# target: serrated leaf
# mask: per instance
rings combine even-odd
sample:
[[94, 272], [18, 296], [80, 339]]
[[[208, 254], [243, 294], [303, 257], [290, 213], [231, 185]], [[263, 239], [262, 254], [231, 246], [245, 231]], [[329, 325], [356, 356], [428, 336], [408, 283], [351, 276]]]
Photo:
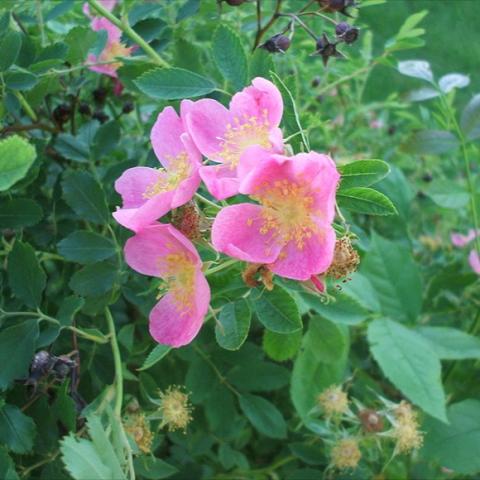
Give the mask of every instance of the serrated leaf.
[[418, 331], [430, 344], [437, 354], [440, 359], [454, 360], [471, 359], [480, 359], [480, 340], [479, 338], [457, 329], [448, 327], [430, 327], [426, 326], [418, 328]]
[[69, 171], [64, 175], [62, 183], [63, 191], [63, 195], [67, 203], [80, 217], [98, 224], [105, 224], [109, 219], [109, 211], [104, 192], [92, 175], [86, 172], [74, 171]]
[[0, 448], [0, 478], [7, 480], [19, 480], [19, 476], [15, 470], [15, 465], [12, 459], [8, 454], [5, 448]]
[[438, 205], [444, 208], [458, 209], [464, 207], [469, 203], [470, 199], [469, 193], [459, 184], [448, 180], [441, 179], [431, 182], [425, 190], [425, 193]]
[[425, 437], [424, 446], [421, 452], [421, 456], [431, 461], [436, 461], [438, 465], [453, 471], [457, 475], [472, 475], [480, 471], [480, 402], [475, 399], [468, 399], [449, 406], [448, 411], [448, 425], [433, 419], [427, 419], [424, 425]]
[[141, 368], [137, 369], [140, 371], [150, 368], [160, 361], [164, 357], [169, 353], [172, 348], [170, 346], [166, 345], [159, 344], [154, 347], [147, 357], [143, 364]]
[[442, 421], [447, 421], [445, 406], [445, 395], [441, 381], [441, 368], [440, 361], [435, 352], [430, 345], [420, 334], [389, 319], [379, 319], [373, 321], [368, 328], [368, 338], [371, 352], [385, 375], [407, 398], [432, 416]]
[[2, 207], [0, 211], [0, 228], [9, 228], [14, 229], [27, 227], [35, 225], [42, 219], [43, 211], [39, 204], [34, 200], [23, 198], [17, 198], [9, 200], [2, 201]]
[[353, 212], [372, 215], [393, 215], [398, 213], [395, 207], [389, 198], [379, 191], [366, 187], [352, 187], [354, 188], [342, 189], [337, 192], [337, 202], [340, 208], [344, 208]]
[[8, 449], [15, 453], [22, 454], [31, 451], [36, 433], [36, 429], [35, 424], [31, 418], [27, 416], [16, 406], [6, 404], [0, 410], [0, 443], [6, 445]]
[[480, 138], [480, 94], [477, 94], [471, 99], [464, 109], [461, 116], [461, 126], [464, 133], [468, 138], [472, 140]]
[[405, 152], [423, 155], [436, 155], [450, 152], [459, 148], [459, 142], [456, 136], [452, 132], [441, 130], [424, 130], [411, 134], [402, 147]]
[[87, 231], [76, 231], [58, 243], [57, 247], [60, 254], [68, 260], [84, 264], [94, 263], [108, 258], [112, 256], [116, 253], [115, 245], [110, 239], [96, 233]]
[[78, 26], [70, 30], [64, 39], [65, 44], [69, 47], [68, 53], [65, 60], [74, 66], [78, 63], [84, 62], [87, 58], [88, 53], [94, 44], [97, 38], [97, 32], [95, 32], [90, 28]]
[[8, 190], [14, 184], [25, 177], [29, 169], [33, 163], [36, 157], [36, 151], [34, 147], [28, 143], [28, 141], [17, 135], [13, 135], [0, 141], [0, 191]]
[[67, 133], [60, 133], [57, 137], [54, 145], [57, 152], [65, 158], [82, 163], [88, 162], [90, 152], [88, 144], [84, 140], [77, 136], [77, 137]]
[[427, 61], [417, 60], [408, 60], [399, 62], [397, 68], [400, 73], [404, 75], [420, 79], [433, 83], [433, 75], [431, 70], [430, 65]]
[[85, 302], [82, 298], [72, 295], [63, 299], [58, 312], [57, 317], [62, 326], [67, 326], [71, 325], [76, 314], [83, 306]]
[[0, 360], [2, 367], [0, 370], [0, 390], [4, 390], [10, 386], [15, 379], [25, 379], [28, 377], [29, 367], [34, 354], [35, 343], [39, 335], [38, 322], [32, 319], [24, 322], [15, 324], [6, 328], [0, 332]]
[[0, 72], [4, 72], [13, 64], [14, 64], [20, 51], [22, 43], [22, 37], [21, 33], [11, 30], [4, 35], [0, 41], [0, 51], [2, 54], [0, 57]]
[[360, 160], [338, 167], [341, 177], [340, 190], [356, 187], [367, 187], [379, 181], [386, 176], [390, 172], [390, 168], [388, 164], [381, 160]]
[[250, 328], [251, 314], [248, 304], [243, 298], [237, 301], [229, 303], [223, 306], [218, 318], [218, 322], [215, 327], [215, 334], [218, 344], [223, 348], [230, 350], [238, 350], [246, 339]]
[[135, 473], [149, 480], [159, 480], [167, 478], [178, 472], [177, 468], [158, 458], [152, 456], [142, 455], [134, 460]]
[[261, 397], [250, 394], [242, 394], [239, 399], [240, 407], [243, 412], [252, 425], [261, 433], [267, 437], [281, 439], [286, 437], [287, 433], [287, 428], [286, 423], [281, 413], [272, 403]]
[[263, 339], [263, 348], [266, 354], [272, 359], [279, 362], [282, 362], [293, 358], [298, 351], [300, 347], [303, 335], [301, 329], [297, 332], [286, 334], [279, 334], [266, 329], [265, 328]]
[[225, 24], [220, 24], [215, 31], [212, 40], [212, 44], [213, 57], [216, 64], [225, 80], [229, 81], [237, 91], [244, 87], [247, 80], [248, 70], [248, 61], [240, 38], [237, 33]]
[[379, 299], [382, 312], [395, 320], [406, 321], [416, 321], [422, 307], [422, 284], [419, 270], [408, 248], [397, 243], [385, 239], [376, 234], [372, 238], [370, 250], [362, 261], [360, 269], [361, 273], [368, 277]]
[[167, 69], [163, 68], [149, 71], [140, 76], [134, 83], [142, 92], [152, 98], [162, 100], [170, 100], [196, 97], [205, 95], [215, 90], [216, 86], [212, 81], [202, 76], [188, 70], [176, 68], [171, 68]]
[[252, 299], [255, 312], [260, 322], [268, 329], [277, 333], [292, 333], [302, 329], [302, 322], [298, 308], [294, 299], [286, 290], [276, 285], [272, 291], [257, 291], [256, 296]]
[[255, 363], [255, 375], [243, 366], [234, 366], [227, 374], [228, 380], [235, 386], [242, 391], [252, 391], [256, 392], [265, 391], [269, 391], [279, 389], [287, 385], [289, 381], [289, 371], [285, 368], [270, 362], [260, 361]]
[[34, 250], [29, 244], [18, 241], [16, 241], [12, 250], [8, 256], [8, 266], [7, 270], [8, 274], [9, 284], [15, 296], [22, 300], [27, 305], [31, 307], [38, 307], [41, 301], [41, 297], [46, 283], [46, 276], [39, 263]]
[[71, 289], [79, 295], [89, 297], [98, 297], [106, 293], [111, 290], [118, 279], [118, 268], [115, 264], [105, 261], [85, 266], [74, 274], [70, 280], [69, 285]]

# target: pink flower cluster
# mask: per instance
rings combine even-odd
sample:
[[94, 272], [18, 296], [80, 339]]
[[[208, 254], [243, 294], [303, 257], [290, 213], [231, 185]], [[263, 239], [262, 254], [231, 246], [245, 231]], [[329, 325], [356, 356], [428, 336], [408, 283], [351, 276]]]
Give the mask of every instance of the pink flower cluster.
[[[458, 233], [451, 233], [451, 241], [454, 246], [460, 248], [466, 247], [470, 243], [475, 240], [476, 237], [480, 235], [480, 231], [472, 229], [465, 235]], [[479, 275], [480, 275], [480, 257], [478, 253], [474, 247], [470, 252], [469, 257], [469, 263], [473, 271]]]
[[305, 281], [325, 272], [332, 262], [335, 244], [335, 233], [332, 226], [335, 213], [335, 196], [339, 174], [330, 156], [312, 152], [289, 156], [284, 155], [283, 137], [279, 125], [284, 111], [280, 91], [265, 78], [255, 78], [251, 85], [233, 96], [228, 109], [215, 100], [181, 101], [179, 116], [172, 107], [167, 107], [159, 114], [151, 132], [151, 144], [162, 168], [134, 167], [124, 172], [114, 185], [124, 204], [113, 214], [118, 223], [136, 233], [125, 245], [126, 262], [135, 270], [143, 274], [163, 278], [168, 291], [150, 313], [150, 332], [156, 341], [176, 347], [189, 343], [199, 331], [209, 307], [210, 293], [199, 256], [191, 242], [171, 225], [155, 222], [171, 210], [185, 204], [193, 198], [202, 181], [212, 196], [220, 201], [241, 193], [250, 201], [223, 207], [215, 218], [212, 229], [212, 244], [217, 251], [239, 260], [264, 265], [275, 274], [291, 279]]

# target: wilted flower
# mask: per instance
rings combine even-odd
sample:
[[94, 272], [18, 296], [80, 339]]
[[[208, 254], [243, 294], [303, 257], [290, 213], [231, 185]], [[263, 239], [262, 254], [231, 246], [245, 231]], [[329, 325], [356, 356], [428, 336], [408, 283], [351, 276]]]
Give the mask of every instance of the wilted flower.
[[393, 435], [396, 440], [396, 449], [398, 453], [407, 453], [422, 446], [423, 440], [423, 434], [418, 429], [417, 413], [414, 411], [409, 403], [403, 401], [394, 409], [394, 426]]
[[138, 411], [129, 413], [124, 417], [123, 422], [125, 430], [135, 441], [141, 452], [146, 453], [150, 453], [153, 439], [153, 434], [150, 428], [150, 424], [143, 412]]
[[167, 224], [154, 224], [143, 229], [127, 240], [124, 251], [127, 264], [136, 271], [143, 274], [162, 278], [166, 285], [167, 292], [153, 308], [149, 317], [149, 329], [152, 336], [157, 342], [175, 347], [179, 347], [191, 342], [200, 329], [208, 309], [210, 298], [210, 288], [201, 269], [202, 262], [194, 246], [188, 239], [172, 226]]
[[[271, 291], [274, 287], [273, 280], [273, 274], [268, 268], [268, 266], [260, 264], [248, 264], [246, 268], [242, 273], [242, 278], [246, 285], [253, 288], [257, 287], [263, 284], [267, 290]], [[257, 276], [260, 276], [261, 281], [257, 280]]]
[[336, 415], [340, 415], [346, 413], [348, 410], [348, 398], [346, 393], [342, 390], [341, 386], [332, 385], [321, 393], [318, 397], [318, 403], [322, 409], [326, 417], [329, 418]]
[[205, 183], [210, 193], [217, 199], [225, 199], [238, 193], [239, 183], [237, 171], [241, 155], [248, 147], [256, 145], [269, 152], [283, 152], [283, 142], [282, 131], [278, 128], [283, 112], [283, 104], [280, 92], [271, 82], [263, 78], [257, 77], [252, 81], [252, 85], [234, 95], [230, 102], [229, 109], [225, 108], [222, 104], [212, 99], [202, 99], [193, 104], [186, 118], [189, 133], [202, 154], [218, 164], [213, 166], [204, 166], [200, 168], [200, 176]]
[[115, 189], [122, 196], [123, 204], [113, 215], [117, 222], [129, 229], [136, 231], [158, 219], [174, 208], [178, 207], [188, 202], [194, 195], [200, 183], [198, 171], [201, 164], [201, 156], [186, 131], [183, 119], [194, 102], [183, 100], [180, 107], [181, 115], [179, 116], [172, 107], [167, 107], [159, 114], [151, 132], [151, 141], [155, 154], [164, 169], [156, 169], [148, 167], [136, 167], [126, 170], [115, 183]]
[[192, 407], [187, 393], [181, 391], [181, 389], [175, 386], [169, 386], [165, 392], [160, 392], [160, 413], [162, 416], [162, 427], [167, 426], [169, 431], [174, 431], [179, 429], [185, 431], [187, 426], [192, 419]]
[[191, 201], [175, 210], [172, 215], [172, 225], [176, 228], [189, 239], [193, 241], [199, 240], [201, 236], [200, 231], [200, 212], [196, 204]]
[[338, 441], [334, 446], [331, 452], [331, 465], [339, 469], [356, 468], [362, 456], [356, 438], [345, 438]]
[[360, 419], [362, 424], [363, 430], [370, 433], [375, 432], [381, 432], [384, 428], [384, 423], [382, 418], [375, 410], [369, 409], [364, 409], [359, 412], [358, 415]]
[[335, 242], [335, 233], [331, 225], [335, 214], [335, 196], [339, 174], [331, 157], [313, 152], [300, 154], [290, 157], [268, 153], [257, 147], [251, 147], [242, 157], [239, 169], [242, 180], [239, 191], [244, 194], [249, 195], [260, 204], [244, 203], [225, 207], [217, 215], [212, 226], [212, 243], [217, 250], [230, 256], [252, 263], [267, 264], [270, 271], [278, 275], [297, 280], [307, 280], [313, 275], [326, 271], [332, 261]]
[[360, 261], [360, 258], [357, 252], [353, 249], [350, 238], [346, 236], [336, 240], [333, 260], [327, 271], [327, 275], [331, 276], [336, 279], [340, 279], [349, 275], [355, 271]]

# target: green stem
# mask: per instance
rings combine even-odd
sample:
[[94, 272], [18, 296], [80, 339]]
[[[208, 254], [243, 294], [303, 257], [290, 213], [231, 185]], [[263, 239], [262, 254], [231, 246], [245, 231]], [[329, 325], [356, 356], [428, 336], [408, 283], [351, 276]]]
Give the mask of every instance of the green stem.
[[121, 359], [116, 333], [114, 321], [108, 306], [105, 310], [105, 314], [110, 334], [110, 338], [114, 362], [115, 372], [115, 385], [116, 391], [114, 412], [120, 419], [123, 400], [123, 375]]
[[37, 20], [38, 20], [41, 37], [41, 46], [44, 47], [46, 43], [46, 38], [45, 33], [44, 22], [42, 13], [42, 9], [41, 0], [36, 0], [36, 6]]
[[200, 193], [195, 193], [195, 197], [196, 197], [202, 202], [210, 206], [219, 210], [222, 208], [222, 207], [213, 202], [199, 194]]
[[32, 121], [37, 122], [38, 118], [36, 114], [23, 96], [19, 91], [15, 91], [14, 93], [23, 108], [27, 114], [32, 120]]
[[238, 263], [238, 259], [233, 259], [226, 261], [219, 265], [215, 267], [213, 267], [209, 269], [205, 272], [205, 276], [208, 276], [214, 273], [216, 273], [224, 269], [228, 268], [236, 263]]
[[169, 68], [170, 66], [143, 38], [134, 31], [128, 23], [128, 20], [126, 15], [122, 17], [122, 20], [119, 19], [106, 9], [96, 0], [87, 0], [90, 5], [105, 18], [122, 30], [125, 34], [131, 38], [138, 46], [142, 48], [147, 55], [157, 64], [165, 68]]

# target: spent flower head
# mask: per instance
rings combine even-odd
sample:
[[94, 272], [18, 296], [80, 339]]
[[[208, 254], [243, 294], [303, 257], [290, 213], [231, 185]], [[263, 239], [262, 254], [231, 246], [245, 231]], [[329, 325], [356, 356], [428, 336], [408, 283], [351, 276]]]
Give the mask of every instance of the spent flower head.
[[162, 427], [167, 426], [169, 431], [181, 430], [186, 431], [187, 426], [193, 418], [191, 414], [193, 409], [190, 403], [188, 393], [184, 392], [179, 386], [169, 386], [164, 392], [160, 392], [160, 407], [159, 409], [162, 416]]
[[318, 397], [318, 403], [322, 409], [326, 417], [329, 418], [336, 415], [340, 415], [347, 412], [348, 408], [348, 398], [346, 393], [342, 390], [341, 386], [332, 385], [321, 393]]
[[350, 437], [339, 440], [333, 447], [331, 453], [331, 465], [336, 468], [341, 470], [350, 468], [353, 469], [357, 467], [362, 455], [359, 448], [358, 441], [354, 438]]
[[153, 440], [153, 434], [150, 428], [150, 424], [142, 411], [129, 412], [124, 418], [123, 422], [125, 430], [135, 441], [141, 452], [146, 453], [150, 453]]
[[356, 271], [357, 267], [360, 262], [360, 257], [352, 245], [350, 238], [346, 236], [336, 240], [333, 260], [327, 272], [328, 275], [336, 279], [346, 277]]
[[413, 450], [418, 449], [423, 445], [423, 435], [419, 428], [417, 413], [414, 411], [409, 403], [402, 401], [394, 410], [394, 426], [393, 435], [396, 440], [396, 451], [399, 453], [407, 453]]

